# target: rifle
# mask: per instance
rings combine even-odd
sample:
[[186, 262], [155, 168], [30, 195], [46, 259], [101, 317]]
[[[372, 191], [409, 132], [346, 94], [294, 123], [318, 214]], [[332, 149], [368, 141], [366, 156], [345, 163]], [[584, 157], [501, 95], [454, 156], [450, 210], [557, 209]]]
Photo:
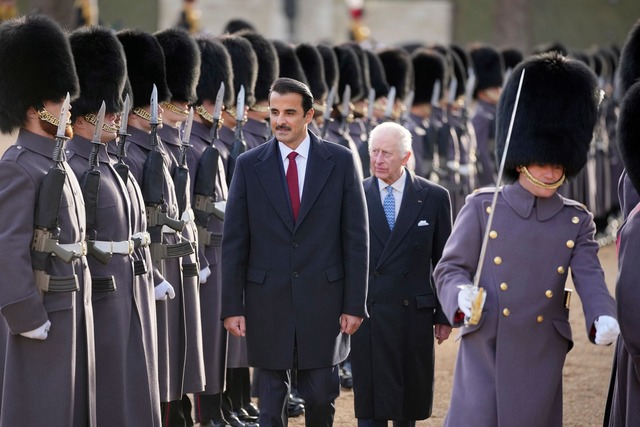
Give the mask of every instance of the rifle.
[[188, 149], [192, 146], [189, 144], [193, 119], [193, 108], [190, 108], [188, 117], [184, 124], [182, 136], [181, 140], [180, 157], [178, 165], [173, 172], [173, 178], [179, 209], [179, 216], [188, 208], [187, 203], [187, 195], [189, 190], [189, 172], [187, 164], [187, 155]]
[[228, 185], [230, 185], [235, 167], [235, 163], [240, 154], [246, 151], [247, 147], [242, 131], [242, 129], [244, 122], [244, 104], [245, 92], [244, 87], [242, 84], [237, 97], [236, 108], [236, 115], [235, 138], [229, 154], [227, 176]]
[[103, 100], [96, 119], [94, 134], [92, 140], [92, 150], [89, 159], [89, 168], [84, 172], [80, 183], [85, 204], [87, 232], [87, 245], [88, 253], [105, 266], [111, 258], [112, 254], [99, 249], [94, 245], [97, 238], [97, 214], [99, 193], [101, 173], [98, 168], [98, 157], [100, 146], [102, 145], [101, 140], [102, 127], [104, 120], [106, 106]]
[[126, 185], [129, 173], [129, 166], [123, 161], [126, 156], [126, 150], [125, 145], [127, 136], [128, 118], [130, 107], [130, 99], [129, 94], [126, 94], [125, 100], [120, 122], [120, 128], [118, 133], [119, 137], [117, 145], [117, 154], [118, 162], [113, 165], [114, 168]]
[[32, 267], [37, 288], [41, 291], [71, 291], [78, 290], [77, 280], [72, 283], [66, 283], [66, 288], [49, 289], [51, 277], [45, 272], [50, 264], [52, 255], [69, 264], [74, 257], [83, 255], [83, 244], [75, 244], [62, 246], [58, 243], [60, 232], [58, 221], [59, 209], [66, 178], [66, 173], [63, 162], [62, 147], [67, 138], [65, 134], [67, 123], [67, 116], [70, 106], [70, 97], [68, 93], [61, 108], [56, 135], [56, 141], [52, 156], [54, 163], [43, 180], [40, 186], [34, 214], [34, 233], [31, 246]]
[[331, 114], [333, 110], [333, 106], [337, 91], [337, 87], [333, 86], [330, 91], [328, 96], [325, 110], [323, 114], [323, 122], [320, 136], [323, 140], [326, 136], [331, 119]]

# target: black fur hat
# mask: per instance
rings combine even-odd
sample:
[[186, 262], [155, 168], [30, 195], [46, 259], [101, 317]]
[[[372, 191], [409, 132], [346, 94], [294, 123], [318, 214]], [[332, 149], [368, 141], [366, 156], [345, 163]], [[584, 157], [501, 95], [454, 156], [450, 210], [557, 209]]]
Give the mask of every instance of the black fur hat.
[[465, 64], [465, 62], [460, 56], [458, 52], [452, 47], [451, 50], [451, 56], [453, 64], [453, 72], [457, 82], [455, 98], [456, 98], [465, 94], [465, 90], [468, 76], [468, 70]]
[[564, 56], [568, 56], [570, 52], [568, 48], [562, 43], [558, 42], [551, 42], [549, 43], [545, 43], [535, 46], [532, 50], [532, 54], [536, 55], [540, 54], [545, 53], [557, 52]]
[[364, 50], [368, 58], [371, 87], [375, 90], [376, 98], [385, 97], [388, 93], [390, 88], [386, 78], [384, 67], [379, 57], [371, 50]]
[[518, 49], [514, 47], [507, 47], [509, 48], [504, 48], [500, 50], [500, 54], [502, 55], [505, 71], [509, 69], [513, 70], [518, 64], [524, 60], [523, 53]]
[[308, 43], [300, 43], [295, 49], [296, 54], [305, 73], [308, 83], [309, 88], [315, 100], [321, 101], [327, 97], [328, 91], [325, 78], [323, 60], [318, 50], [315, 46]]
[[45, 16], [33, 15], [3, 22], [0, 26], [0, 132], [10, 133], [24, 124], [28, 107], [41, 108], [43, 101], [61, 101], [69, 91], [73, 101], [79, 92], [79, 83], [68, 38], [58, 24]]
[[539, 164], [560, 165], [564, 167], [566, 176], [572, 178], [584, 167], [596, 120], [600, 97], [595, 74], [583, 62], [563, 56], [555, 52], [530, 57], [518, 65], [505, 85], [499, 101], [496, 122], [496, 145], [497, 159], [501, 159], [505, 144], [522, 70], [526, 70], [504, 170], [506, 180], [516, 180], [518, 176], [516, 169], [519, 165]]
[[219, 38], [220, 42], [224, 45], [228, 52], [232, 62], [234, 88], [236, 95], [240, 92], [240, 86], [244, 86], [245, 94], [245, 107], [251, 107], [255, 102], [255, 85], [257, 80], [258, 68], [258, 59], [249, 41], [241, 37], [230, 35], [224, 35]]
[[200, 79], [196, 88], [197, 99], [196, 104], [201, 105], [205, 99], [214, 102], [222, 82], [225, 86], [225, 91], [223, 102], [226, 108], [232, 107], [235, 103], [235, 93], [233, 83], [233, 71], [230, 57], [225, 47], [217, 40], [207, 35], [198, 35], [195, 39], [200, 51], [201, 59]]
[[351, 47], [355, 52], [360, 64], [361, 70], [360, 78], [362, 85], [362, 93], [359, 99], [366, 99], [371, 88], [370, 71], [369, 59], [365, 51], [358, 43], [354, 42], [349, 42], [344, 45]]
[[626, 92], [640, 77], [640, 20], [638, 20], [631, 29], [624, 44], [620, 55], [619, 64], [619, 88], [618, 90], [621, 99]]
[[399, 48], [386, 48], [377, 53], [384, 67], [388, 83], [396, 88], [396, 99], [404, 99], [413, 86], [413, 64], [410, 55], [406, 50]]
[[470, 52], [477, 81], [475, 93], [481, 90], [494, 87], [500, 87], [503, 85], [504, 71], [504, 65], [502, 57], [496, 49], [487, 45], [476, 45], [471, 47]]
[[445, 81], [445, 77], [448, 72], [446, 62], [446, 58], [441, 54], [435, 50], [423, 48], [418, 50], [413, 53], [412, 58], [415, 76], [415, 86], [414, 105], [430, 103], [433, 93], [434, 83], [439, 80], [441, 84]]
[[[339, 75], [340, 73], [336, 54], [332, 46], [325, 44], [318, 44], [317, 48], [323, 60], [325, 81], [329, 92], [333, 86], [337, 86], [339, 82]], [[337, 94], [334, 104], [335, 106], [339, 101], [339, 94]]]
[[626, 171], [635, 189], [640, 193], [640, 120], [637, 119], [640, 117], [640, 82], [637, 82], [628, 89], [621, 103], [619, 117], [617, 126], [618, 144]]
[[351, 101], [354, 102], [362, 99], [363, 94], [362, 71], [359, 59], [355, 50], [350, 45], [342, 44], [344, 45], [335, 46], [334, 49], [338, 61], [339, 71], [339, 75], [338, 94], [342, 97], [346, 85], [350, 85], [351, 95]]
[[153, 35], [137, 30], [124, 30], [116, 34], [123, 47], [127, 62], [127, 72], [133, 95], [132, 108], [149, 106], [154, 83], [158, 92], [158, 102], [170, 101], [171, 93], [166, 82], [165, 59], [164, 54], [159, 42]]
[[288, 43], [281, 40], [272, 40], [273, 45], [277, 53], [279, 59], [280, 69], [279, 77], [284, 77], [291, 78], [306, 84], [308, 87], [308, 84], [305, 73], [293, 47]]
[[201, 63], [200, 50], [192, 37], [185, 30], [177, 28], [171, 28], [155, 33], [155, 36], [159, 42], [163, 50], [165, 56], [166, 74], [166, 80], [172, 95], [172, 99], [183, 102], [192, 103], [197, 99], [196, 88], [199, 79]]
[[258, 32], [255, 26], [248, 21], [240, 18], [235, 18], [228, 21], [223, 30], [223, 34], [233, 34], [240, 31], [246, 30], [254, 32]]
[[258, 65], [258, 72], [255, 87], [255, 95], [256, 101], [264, 101], [269, 99], [269, 91], [272, 83], [279, 77], [280, 69], [278, 57], [277, 53], [272, 43], [267, 39], [258, 33], [246, 30], [237, 33], [235, 34], [246, 39], [250, 42], [257, 57]]
[[111, 30], [99, 27], [83, 27], [74, 31], [69, 37], [71, 48], [73, 54], [80, 85], [80, 97], [73, 102], [71, 112], [73, 118], [90, 113], [95, 113], [100, 109], [100, 105], [104, 100], [107, 113], [119, 113], [123, 107], [121, 95], [126, 81], [126, 61], [122, 46]]

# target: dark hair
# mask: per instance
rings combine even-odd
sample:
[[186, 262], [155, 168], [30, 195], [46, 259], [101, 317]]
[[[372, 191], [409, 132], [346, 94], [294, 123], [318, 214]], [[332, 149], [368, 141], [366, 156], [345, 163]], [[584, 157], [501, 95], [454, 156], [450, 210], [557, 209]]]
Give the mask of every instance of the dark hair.
[[297, 80], [283, 77], [284, 78], [278, 78], [271, 86], [269, 95], [274, 92], [281, 94], [296, 93], [302, 95], [302, 104], [304, 115], [312, 108], [314, 101], [312, 93], [307, 85]]

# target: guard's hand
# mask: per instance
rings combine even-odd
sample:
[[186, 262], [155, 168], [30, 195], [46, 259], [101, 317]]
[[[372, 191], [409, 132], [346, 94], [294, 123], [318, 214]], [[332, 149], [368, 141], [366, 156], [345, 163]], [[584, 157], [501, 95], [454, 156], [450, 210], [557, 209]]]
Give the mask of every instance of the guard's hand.
[[438, 345], [439, 345], [443, 342], [449, 338], [452, 328], [451, 326], [442, 324], [435, 324], [434, 328], [435, 336], [437, 340]]
[[48, 320], [41, 326], [33, 330], [19, 334], [27, 338], [39, 340], [46, 340], [52, 323]]
[[616, 319], [610, 316], [603, 315], [598, 317], [594, 322], [594, 325], [596, 329], [595, 342], [598, 345], [609, 345], [613, 343], [617, 338], [620, 333], [619, 325]]
[[363, 320], [363, 318], [351, 315], [346, 314], [342, 314], [340, 317], [341, 333], [345, 333], [351, 335], [357, 331]]
[[458, 294], [458, 306], [460, 311], [464, 314], [466, 318], [470, 318], [472, 313], [472, 305], [476, 298], [478, 293], [478, 288], [471, 285], [459, 285], [460, 290]]
[[232, 316], [224, 319], [224, 325], [225, 329], [235, 336], [239, 337], [243, 337], [246, 335], [246, 331], [245, 316]]
[[171, 284], [165, 280], [155, 287], [154, 292], [155, 296], [155, 300], [159, 301], [163, 301], [167, 299], [167, 297], [172, 300], [175, 296], [175, 291]]
[[204, 267], [206, 268], [201, 269], [199, 273], [200, 283], [202, 284], [206, 283], [206, 282], [208, 278], [211, 274], [211, 271], [209, 267]]

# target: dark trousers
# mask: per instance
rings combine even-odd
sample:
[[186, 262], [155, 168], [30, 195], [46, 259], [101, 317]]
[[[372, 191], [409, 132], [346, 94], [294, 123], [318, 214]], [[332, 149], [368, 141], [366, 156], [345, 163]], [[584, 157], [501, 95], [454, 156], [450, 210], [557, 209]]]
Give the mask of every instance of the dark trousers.
[[[339, 377], [339, 369], [337, 365], [332, 367], [303, 370], [298, 369], [297, 374], [298, 390], [301, 396], [305, 401], [305, 423], [307, 427], [332, 427], [335, 413], [335, 400], [339, 395], [340, 390]], [[259, 394], [260, 416], [259, 423], [261, 427], [283, 427], [288, 426], [287, 405], [291, 384], [291, 375], [289, 370], [274, 370], [260, 368], [259, 373]]]
[[[358, 419], [357, 427], [388, 427], [388, 420], [368, 419]], [[395, 427], [415, 427], [416, 420], [394, 420], [392, 425]]]
[[223, 416], [221, 407], [222, 395], [221, 393], [215, 394], [208, 394], [198, 393], [194, 396], [196, 411], [196, 419], [202, 423], [213, 420], [216, 421], [222, 420]]
[[192, 407], [190, 399], [187, 395], [183, 395], [181, 400], [177, 400], [169, 402], [161, 402], [162, 426], [165, 427], [192, 427], [194, 424], [191, 415], [191, 411]]

